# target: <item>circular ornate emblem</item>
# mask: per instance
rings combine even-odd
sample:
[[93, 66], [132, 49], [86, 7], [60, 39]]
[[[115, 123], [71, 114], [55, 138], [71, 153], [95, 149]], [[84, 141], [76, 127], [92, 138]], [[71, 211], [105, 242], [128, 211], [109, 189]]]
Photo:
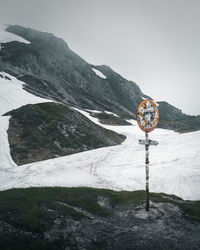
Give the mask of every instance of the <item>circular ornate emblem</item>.
[[145, 132], [150, 132], [155, 129], [158, 123], [159, 119], [159, 113], [157, 105], [151, 100], [150, 99], [146, 99], [139, 104], [137, 111], [137, 122], [140, 128]]

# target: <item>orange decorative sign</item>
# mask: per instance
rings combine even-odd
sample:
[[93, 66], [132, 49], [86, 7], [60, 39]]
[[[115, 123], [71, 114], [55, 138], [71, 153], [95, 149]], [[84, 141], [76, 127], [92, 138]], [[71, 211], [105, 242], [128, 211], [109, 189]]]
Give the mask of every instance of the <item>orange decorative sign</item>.
[[137, 122], [140, 128], [145, 132], [149, 132], [153, 131], [156, 127], [158, 123], [159, 119], [159, 113], [157, 105], [151, 100], [150, 99], [146, 99], [139, 104], [137, 111]]

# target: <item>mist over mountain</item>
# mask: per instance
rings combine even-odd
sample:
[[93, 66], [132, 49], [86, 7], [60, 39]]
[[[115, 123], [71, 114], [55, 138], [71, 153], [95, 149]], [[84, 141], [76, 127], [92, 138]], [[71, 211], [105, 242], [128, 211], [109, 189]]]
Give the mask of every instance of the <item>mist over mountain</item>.
[[[19, 36], [30, 42], [29, 44], [22, 43], [15, 41], [3, 44], [0, 54], [0, 66], [3, 71], [14, 74], [19, 79], [27, 83], [24, 87], [26, 90], [39, 96], [52, 99], [63, 103], [81, 108], [112, 111], [113, 112], [127, 118], [136, 118], [135, 116], [138, 104], [142, 101], [142, 98], [151, 98], [141, 92], [139, 87], [135, 82], [127, 80], [114, 71], [107, 65], [92, 65], [88, 63], [72, 51], [64, 40], [56, 37], [52, 34], [38, 31], [20, 26], [9, 26], [6, 30]], [[184, 114], [179, 110], [163, 100], [164, 101], [159, 103], [160, 119], [159, 127], [170, 129], [182, 132], [194, 131], [200, 129], [200, 117], [190, 116]], [[97, 75], [98, 70], [104, 77]]]

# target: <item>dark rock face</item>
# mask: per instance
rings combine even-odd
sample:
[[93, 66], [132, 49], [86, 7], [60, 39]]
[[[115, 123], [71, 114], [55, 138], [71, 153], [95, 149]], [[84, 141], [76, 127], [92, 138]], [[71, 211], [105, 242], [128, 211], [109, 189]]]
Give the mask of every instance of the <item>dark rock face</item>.
[[168, 129], [174, 130], [174, 131], [182, 133], [187, 132], [195, 131], [200, 129], [200, 121], [199, 116], [192, 116], [184, 114], [181, 110], [173, 106], [166, 102], [159, 102], [160, 121], [159, 122], [158, 127]]
[[[181, 211], [175, 206], [169, 204], [153, 203], [149, 215], [144, 209], [144, 203], [140, 206], [132, 206], [118, 207], [113, 210], [113, 216], [110, 218], [103, 219], [99, 217], [94, 217], [81, 223], [67, 220], [66, 222], [60, 220], [57, 225], [54, 225], [51, 230], [45, 233], [46, 238], [50, 240], [56, 240], [55, 234], [63, 233], [64, 239], [70, 232], [72, 236], [71, 240], [71, 245], [74, 246], [78, 245], [81, 250], [82, 248], [89, 249], [165, 249], [181, 249], [185, 247], [185, 249], [195, 249], [196, 246], [200, 244], [198, 233], [200, 225], [196, 223], [197, 229], [194, 224], [182, 218]], [[67, 226], [67, 230], [63, 230], [63, 226]], [[187, 241], [185, 238], [187, 234]]]
[[[31, 188], [27, 189], [18, 189], [5, 191], [0, 193], [0, 210], [1, 214], [0, 221], [0, 249], [38, 249], [50, 249], [54, 250], [59, 249], [111, 249], [115, 250], [142, 249], [200, 249], [200, 240], [199, 233], [200, 227], [198, 211], [199, 211], [199, 202], [190, 202], [181, 200], [177, 197], [161, 194], [151, 194], [151, 198], [150, 211], [147, 213], [144, 209], [145, 205], [144, 201], [145, 191], [127, 192], [116, 192], [109, 190], [102, 190], [86, 188]], [[190, 216], [195, 214], [196, 220]]]
[[121, 135], [109, 130], [103, 128], [93, 123], [88, 119], [77, 111], [62, 104], [50, 103], [40, 103], [42, 104], [31, 105], [27, 105], [8, 113], [11, 117], [9, 126], [8, 135], [11, 151], [11, 155], [14, 161], [19, 165], [28, 163], [71, 154], [101, 147], [117, 145], [121, 143], [125, 140], [125, 136]]
[[[32, 44], [25, 44], [17, 42], [12, 42], [4, 44], [3, 48], [0, 53], [1, 62], [0, 64], [5, 71], [12, 71], [21, 80], [27, 83], [26, 89], [40, 96], [49, 96], [53, 99], [72, 105], [76, 105], [83, 108], [90, 108], [104, 110], [110, 110], [116, 112], [121, 112], [129, 114], [136, 112], [137, 102], [142, 99], [139, 95], [144, 96], [138, 86], [133, 82], [128, 81], [106, 66], [101, 66], [97, 67], [89, 64], [69, 49], [68, 45], [61, 39], [57, 38], [50, 34], [29, 29], [18, 26], [10, 26], [7, 31], [14, 33], [28, 40]], [[103, 79], [95, 74], [92, 68], [100, 69], [105, 74], [108, 79]]]

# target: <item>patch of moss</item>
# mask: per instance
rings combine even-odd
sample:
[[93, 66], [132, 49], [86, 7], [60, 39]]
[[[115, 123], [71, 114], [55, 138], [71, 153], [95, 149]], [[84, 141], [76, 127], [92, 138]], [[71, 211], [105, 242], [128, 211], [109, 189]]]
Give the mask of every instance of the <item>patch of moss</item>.
[[106, 209], [101, 207], [97, 202], [97, 193], [89, 189], [75, 188], [29, 188], [27, 189], [14, 189], [0, 192], [0, 210], [1, 218], [6, 222], [18, 227], [22, 228], [26, 228], [26, 230], [37, 232], [41, 232], [45, 231], [50, 228], [54, 220], [58, 217], [62, 215], [69, 216], [76, 220], [79, 220], [86, 217], [84, 214], [64, 205], [64, 204], [80, 208], [87, 211], [95, 214], [99, 216], [107, 216], [111, 213]]

